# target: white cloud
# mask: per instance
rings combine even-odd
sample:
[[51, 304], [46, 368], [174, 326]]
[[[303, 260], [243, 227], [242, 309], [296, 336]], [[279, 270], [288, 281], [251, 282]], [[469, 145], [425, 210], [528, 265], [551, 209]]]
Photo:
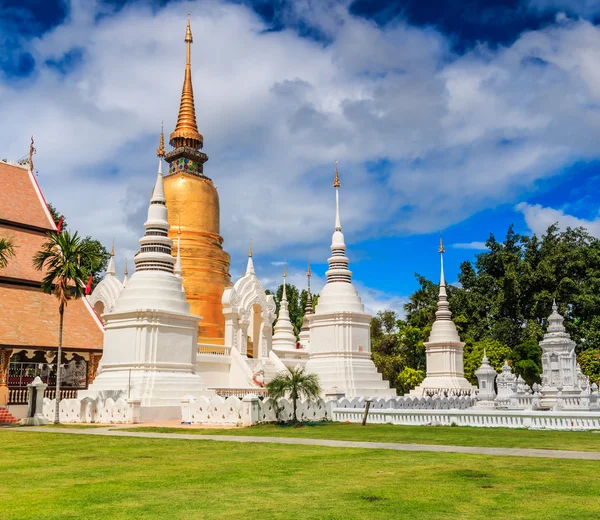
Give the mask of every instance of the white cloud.
[[484, 250], [488, 247], [486, 247], [486, 243], [481, 241], [472, 241], [474, 242], [462, 243], [455, 243], [450, 247], [457, 249], [467, 249], [480, 250]]
[[[334, 210], [333, 159], [340, 158], [342, 220], [349, 246], [370, 237], [429, 232], [456, 223], [484, 208], [515, 201], [539, 179], [551, 176], [576, 159], [588, 159], [600, 156], [598, 105], [600, 101], [600, 30], [588, 22], [564, 20], [541, 30], [525, 33], [512, 45], [492, 50], [483, 45], [463, 55], [452, 54], [448, 40], [438, 32], [396, 22], [383, 28], [349, 14], [346, 2], [298, 2], [288, 16], [310, 18], [329, 39], [328, 45], [298, 37], [294, 31], [268, 32], [263, 22], [247, 7], [213, 0], [170, 4], [155, 10], [139, 1], [112, 16], [95, 17], [102, 4], [72, 0], [70, 15], [62, 25], [25, 46], [37, 60], [33, 77], [18, 82], [0, 76], [1, 156], [13, 159], [26, 155], [30, 134], [36, 135], [38, 178], [47, 199], [66, 214], [72, 228], [96, 236], [108, 245], [114, 235], [119, 257], [132, 255], [136, 249], [156, 168], [154, 153], [161, 118], [167, 131], [174, 127], [183, 76], [185, 13], [191, 12], [194, 38], [192, 53], [197, 118], [210, 159], [205, 170], [219, 187], [224, 248], [235, 257], [245, 256], [249, 237], [265, 259], [327, 259]], [[82, 62], [65, 76], [48, 65], [48, 60], [60, 60], [73, 49], [81, 50]], [[367, 162], [386, 161], [385, 173], [367, 169]]]
[[597, 0], [527, 0], [528, 5], [531, 9], [543, 12], [550, 11], [554, 11], [558, 9], [563, 9], [569, 12], [578, 14], [584, 16], [591, 16], [600, 12], [600, 2]]
[[574, 228], [579, 227], [583, 227], [587, 229], [591, 235], [600, 238], [600, 217], [593, 220], [582, 219], [571, 215], [566, 214], [561, 210], [548, 207], [544, 207], [539, 204], [533, 205], [523, 202], [515, 206], [516, 210], [522, 212], [524, 216], [526, 224], [533, 233], [541, 237], [546, 231], [549, 226], [558, 223], [559, 228], [564, 231], [567, 227]]

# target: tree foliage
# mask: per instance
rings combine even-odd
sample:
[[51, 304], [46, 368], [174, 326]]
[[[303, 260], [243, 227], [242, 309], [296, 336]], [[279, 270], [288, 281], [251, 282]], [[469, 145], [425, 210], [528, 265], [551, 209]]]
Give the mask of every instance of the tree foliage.
[[269, 397], [276, 401], [289, 395], [293, 405], [293, 409], [292, 422], [295, 423], [297, 419], [296, 415], [297, 409], [297, 400], [303, 397], [310, 400], [318, 398], [321, 391], [317, 375], [313, 373], [306, 373], [303, 367], [293, 369], [280, 373], [267, 384], [267, 388], [269, 393]]
[[[465, 345], [464, 356], [466, 378], [476, 383], [474, 372], [479, 366], [485, 349], [492, 366], [498, 370], [506, 359], [528, 384], [538, 382], [541, 372], [541, 351], [539, 343], [546, 329], [553, 299], [558, 303], [560, 312], [565, 318], [565, 327], [575, 342], [583, 372], [593, 378], [600, 378], [600, 242], [582, 228], [559, 230], [557, 225], [550, 226], [542, 237], [519, 235], [511, 224], [503, 241], [498, 241], [492, 233], [486, 243], [486, 250], [478, 255], [474, 262], [466, 261], [461, 264], [457, 286], [449, 285], [447, 291], [454, 322]], [[403, 377], [401, 385], [397, 380], [407, 367], [413, 370], [425, 370], [423, 346], [435, 317], [438, 285], [416, 273], [419, 287], [410, 297], [404, 308], [406, 316], [403, 321], [390, 311], [382, 311], [372, 320], [371, 335], [374, 360], [381, 372], [401, 392], [408, 378]], [[394, 319], [396, 327], [389, 327]]]
[[[99, 241], [94, 239], [90, 236], [81, 239], [82, 246], [91, 252], [87, 257], [81, 259], [81, 268], [84, 279], [86, 283], [91, 273], [93, 281], [93, 288], [102, 280], [102, 275], [106, 270], [110, 257], [110, 253]], [[55, 223], [57, 226], [61, 218], [63, 219], [61, 226], [61, 232], [67, 231], [68, 225], [66, 219], [50, 202], [47, 206]]]
[[14, 243], [12, 238], [8, 237], [9, 238], [0, 238], [0, 269], [4, 269], [8, 264], [9, 260], [15, 256], [15, 248]]

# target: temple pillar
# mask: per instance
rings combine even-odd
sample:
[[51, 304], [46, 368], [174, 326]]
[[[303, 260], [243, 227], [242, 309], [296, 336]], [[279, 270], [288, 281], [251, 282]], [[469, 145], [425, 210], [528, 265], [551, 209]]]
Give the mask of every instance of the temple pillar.
[[0, 406], [6, 406], [8, 403], [9, 394], [8, 383], [8, 372], [10, 361], [13, 351], [12, 349], [1, 349], [0, 352]]

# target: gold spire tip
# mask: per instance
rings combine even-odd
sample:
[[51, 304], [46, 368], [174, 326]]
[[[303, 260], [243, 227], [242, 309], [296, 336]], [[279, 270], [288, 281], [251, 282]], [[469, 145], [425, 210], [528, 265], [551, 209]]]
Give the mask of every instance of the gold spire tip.
[[113, 237], [112, 244], [111, 253], [111, 257], [114, 257], [115, 251], [115, 241]]
[[253, 256], [252, 249], [252, 238], [250, 238], [249, 252], [248, 256], [251, 257]]
[[307, 274], [306, 272], [307, 277], [310, 277], [311, 275], [311, 270], [310, 263], [308, 263]]
[[161, 122], [161, 131], [159, 141], [159, 146], [157, 150], [157, 156], [162, 158], [165, 154], [164, 139], [164, 122], [165, 121]]
[[339, 176], [338, 167], [338, 160], [335, 161], [336, 166], [335, 169], [335, 173], [333, 187], [335, 188], [339, 188], [340, 186]]
[[440, 237], [439, 248], [438, 252], [440, 253], [444, 253], [445, 251], [445, 249], [443, 243], [442, 233], [440, 231]]
[[188, 19], [187, 23], [185, 39], [184, 41], [187, 43], [193, 43], [193, 38], [191, 28], [190, 15], [188, 12]]
[[287, 265], [285, 260], [284, 259], [284, 264], [283, 277], [286, 278], [287, 276], [287, 268], [286, 270]]

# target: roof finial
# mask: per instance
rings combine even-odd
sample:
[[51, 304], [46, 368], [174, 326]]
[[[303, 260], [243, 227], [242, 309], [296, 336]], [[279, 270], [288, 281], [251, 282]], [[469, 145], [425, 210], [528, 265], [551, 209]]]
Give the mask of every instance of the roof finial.
[[203, 148], [203, 137], [198, 131], [195, 113], [191, 68], [191, 45], [193, 41], [189, 15], [188, 20], [185, 37], [186, 47], [186, 65], [178, 118], [175, 130], [171, 133], [169, 143], [174, 147], [189, 147], [197, 150]]
[[438, 252], [440, 253], [444, 253], [445, 251], [445, 249], [443, 243], [442, 232], [440, 229], [440, 239], [439, 243], [440, 243]]
[[336, 209], [335, 230], [338, 231], [342, 230], [339, 212], [339, 187], [340, 187], [338, 167], [338, 160], [336, 160], [335, 163], [336, 164], [335, 171], [334, 183], [333, 185], [336, 191]]
[[284, 258], [284, 263], [283, 278], [285, 279], [287, 277], [286, 268], [287, 264], [285, 259]]
[[438, 251], [440, 254], [441, 269], [440, 280], [440, 296], [442, 291], [442, 287], [444, 287], [444, 296], [445, 294], [445, 285], [446, 287], [445, 280], [444, 271], [443, 254], [445, 251], [443, 244], [442, 235], [440, 230], [440, 245]]
[[333, 187], [335, 188], [339, 188], [340, 186], [339, 176], [338, 167], [338, 160], [336, 160], [335, 163], [336, 164], [335, 171]]
[[30, 170], [33, 174], [34, 173], [34, 169], [33, 156], [36, 152], [36, 150], [34, 146], [34, 137], [32, 134], [31, 139], [29, 154], [29, 160]]
[[159, 146], [157, 150], [157, 155], [159, 158], [163, 158], [165, 154], [164, 141], [164, 121], [162, 121], [161, 124], [161, 131], [159, 141]]
[[253, 256], [252, 249], [252, 239], [250, 239], [250, 244], [248, 258], [246, 269], [246, 274], [252, 274], [255, 272], [254, 269], [253, 261], [252, 256]]
[[251, 257], [253, 256], [252, 249], [252, 238], [250, 238], [249, 249], [249, 251], [248, 256]]
[[284, 258], [283, 282], [283, 289], [282, 298], [283, 300], [287, 300], [286, 289], [286, 279], [287, 275], [286, 270], [286, 261]]
[[115, 240], [113, 237], [112, 243], [112, 247], [110, 255], [112, 257], [114, 257], [115, 251]]

